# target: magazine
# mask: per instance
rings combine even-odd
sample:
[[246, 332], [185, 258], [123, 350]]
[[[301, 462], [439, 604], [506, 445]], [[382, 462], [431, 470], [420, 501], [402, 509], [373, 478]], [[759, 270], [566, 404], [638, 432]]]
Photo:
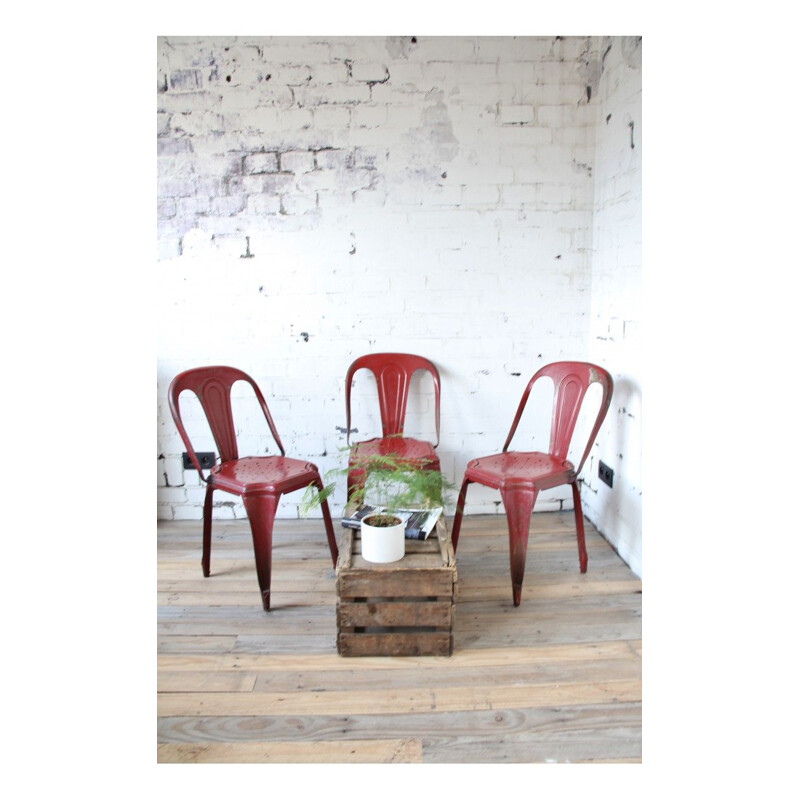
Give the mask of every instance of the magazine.
[[[406, 523], [405, 534], [405, 539], [427, 539], [434, 528], [443, 511], [441, 507], [430, 509], [402, 509], [390, 512], [402, 519]], [[363, 518], [374, 513], [383, 513], [386, 508], [367, 505], [360, 505], [353, 513], [342, 518], [343, 527], [358, 529]]]

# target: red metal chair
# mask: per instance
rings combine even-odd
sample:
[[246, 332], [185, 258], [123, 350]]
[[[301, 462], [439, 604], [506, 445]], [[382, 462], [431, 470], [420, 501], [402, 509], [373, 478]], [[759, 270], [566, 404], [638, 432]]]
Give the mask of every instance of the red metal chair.
[[[452, 533], [453, 548], [457, 548], [467, 488], [470, 483], [477, 483], [499, 490], [505, 507], [509, 532], [510, 562], [514, 607], [520, 604], [531, 515], [539, 491], [568, 484], [572, 487], [581, 573], [585, 573], [588, 560], [585, 545], [583, 518], [577, 479], [610, 405], [613, 383], [610, 373], [600, 367], [584, 362], [557, 362], [543, 367], [534, 375], [524, 392], [505, 444], [502, 453], [472, 460], [468, 463], [457, 503]], [[534, 383], [544, 376], [553, 380], [555, 390], [548, 452], [509, 452], [508, 448], [519, 422]], [[566, 459], [576, 423], [588, 386], [598, 381], [603, 389], [600, 408], [577, 469]]]
[[[347, 370], [345, 391], [347, 434], [347, 444], [350, 445], [351, 416], [351, 388], [354, 375], [359, 369], [366, 369], [372, 372], [376, 380], [382, 427], [382, 437], [355, 443], [351, 446], [348, 472], [347, 493], [348, 499], [353, 488], [366, 480], [365, 470], [358, 467], [372, 455], [391, 455], [425, 469], [440, 471], [440, 463], [435, 451], [439, 443], [440, 425], [440, 378], [438, 370], [432, 362], [420, 356], [400, 353], [378, 353], [363, 356], [355, 360]], [[418, 370], [428, 371], [434, 380], [436, 444], [404, 436], [404, 424], [411, 377]]]
[[[251, 377], [237, 369], [221, 365], [187, 370], [176, 376], [169, 387], [168, 398], [172, 416], [192, 462], [206, 486], [203, 520], [203, 544], [202, 567], [204, 576], [209, 577], [213, 492], [217, 489], [242, 497], [252, 532], [258, 581], [264, 610], [270, 610], [271, 556], [273, 523], [281, 495], [313, 485], [320, 491], [324, 487], [316, 466], [309, 462], [285, 457], [285, 451], [261, 391]], [[281, 455], [239, 458], [231, 405], [231, 386], [238, 381], [246, 381], [253, 389]], [[194, 391], [205, 413], [220, 455], [220, 463], [212, 468], [207, 479], [204, 474], [181, 419], [179, 397], [184, 390]], [[328, 543], [334, 567], [339, 555], [327, 501], [321, 503]]]

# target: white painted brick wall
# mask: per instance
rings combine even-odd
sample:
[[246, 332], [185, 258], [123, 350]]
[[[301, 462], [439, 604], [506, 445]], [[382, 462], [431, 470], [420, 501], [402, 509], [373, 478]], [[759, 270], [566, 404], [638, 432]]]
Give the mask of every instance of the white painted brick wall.
[[[203, 364], [232, 364], [251, 374], [264, 390], [288, 454], [316, 462], [323, 471], [339, 463], [338, 449], [345, 444], [343, 379], [349, 363], [362, 353], [387, 350], [422, 353], [437, 362], [443, 376], [441, 459], [445, 470], [458, 485], [468, 459], [499, 450], [526, 382], [541, 364], [558, 359], [617, 358], [597, 349], [598, 329], [619, 318], [629, 338], [635, 335], [638, 312], [611, 298], [621, 282], [612, 274], [617, 267], [640, 264], [633, 252], [621, 255], [637, 232], [612, 216], [617, 192], [612, 176], [630, 179], [629, 162], [611, 146], [602, 148], [605, 172], [598, 182], [594, 135], [608, 133], [598, 105], [616, 103], [613, 85], [600, 70], [603, 40], [578, 37], [343, 37], [339, 38], [165, 37], [158, 41], [158, 423], [159, 517], [201, 519], [203, 490], [195, 472], [182, 472], [182, 445], [169, 415], [165, 391], [180, 370]], [[242, 397], [235, 398], [238, 427], [254, 453], [276, 452]], [[431, 435], [423, 387], [414, 390], [407, 431]], [[467, 512], [503, 513], [497, 494], [472, 487]], [[240, 501], [217, 492], [217, 517], [245, 518]], [[595, 290], [592, 242], [604, 238], [601, 272], [610, 274]], [[537, 509], [570, 507], [569, 491], [543, 494]], [[377, 431], [377, 412], [364, 396], [359, 431]], [[298, 493], [282, 502], [280, 516], [297, 516]], [[342, 489], [334, 497], [333, 512], [341, 513]], [[216, 449], [205, 435], [198, 449]], [[190, 424], [202, 432], [202, 419], [196, 414]], [[617, 70], [613, 46], [606, 63]]]
[[[615, 379], [615, 393], [607, 418], [584, 473], [583, 504], [587, 514], [636, 573], [642, 575], [642, 497], [641, 432], [642, 386], [641, 331], [641, 261], [642, 154], [641, 113], [641, 41], [636, 37], [612, 37], [598, 42], [605, 62], [597, 93], [598, 115], [594, 177], [595, 204], [591, 312], [591, 358], [605, 365]], [[597, 478], [599, 459], [614, 469], [614, 485], [610, 489]], [[631, 147], [631, 122], [633, 126], [633, 147]]]

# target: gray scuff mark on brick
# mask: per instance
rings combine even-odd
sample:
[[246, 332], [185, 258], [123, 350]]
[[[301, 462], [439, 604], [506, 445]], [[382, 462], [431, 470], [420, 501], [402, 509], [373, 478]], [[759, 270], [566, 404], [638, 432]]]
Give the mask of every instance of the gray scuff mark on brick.
[[624, 61], [629, 68], [633, 69], [640, 70], [642, 66], [642, 50], [641, 46], [642, 40], [642, 36], [627, 36], [621, 38], [621, 49]]
[[351, 169], [353, 164], [353, 151], [343, 148], [326, 147], [315, 150], [315, 164], [317, 169]]
[[308, 151], [304, 150], [292, 150], [279, 153], [280, 173], [302, 174], [314, 170], [315, 166], [315, 155], [313, 150]]
[[203, 88], [202, 73], [197, 69], [185, 69], [183, 70], [175, 70], [170, 74], [169, 89], [173, 91], [196, 91]]
[[177, 204], [173, 198], [168, 198], [163, 200], [159, 200], [157, 208], [158, 219], [169, 219], [175, 217], [177, 212]]
[[423, 123], [430, 139], [437, 151], [439, 158], [443, 160], [452, 160], [458, 152], [458, 141], [454, 134], [453, 127], [446, 104], [443, 99], [443, 92], [439, 91], [429, 95], [433, 102], [427, 108], [423, 109], [422, 116]]
[[157, 155], [160, 157], [172, 157], [177, 155], [193, 153], [193, 149], [192, 142], [187, 139], [168, 139], [159, 139], [157, 143]]
[[279, 171], [278, 160], [278, 153], [271, 151], [263, 151], [244, 155], [242, 161], [242, 172], [245, 174], [255, 175], [269, 173], [276, 173]]
[[356, 147], [353, 152], [353, 168], [361, 167], [368, 170], [373, 170], [377, 169], [378, 154], [375, 152], [369, 151], [361, 147]]
[[572, 164], [573, 170], [576, 172], [585, 172], [590, 178], [592, 175], [592, 164], [587, 162], [580, 162], [576, 160], [578, 159], [573, 159]]
[[407, 59], [410, 52], [416, 49], [417, 42], [417, 38], [413, 36], [411, 37], [386, 37], [385, 45], [387, 51], [392, 58], [397, 59]]
[[[591, 102], [592, 93], [596, 93], [603, 70], [604, 66], [603, 64], [604, 58], [597, 49], [594, 49], [592, 45], [592, 38], [587, 38], [585, 47], [578, 60], [577, 67], [578, 73], [586, 87], [585, 100], [579, 101], [579, 104]], [[603, 47], [605, 47], [608, 37], [603, 41]]]
[[234, 194], [229, 196], [224, 196], [212, 198], [211, 205], [211, 214], [216, 217], [233, 217], [239, 214], [245, 207], [245, 195]]
[[452, 161], [459, 152], [460, 144], [454, 133], [452, 122], [444, 97], [443, 91], [435, 89], [427, 93], [426, 98], [427, 105], [422, 109], [421, 119], [422, 125], [409, 131], [402, 140], [409, 154], [408, 165], [405, 172], [404, 179], [413, 181], [417, 180], [426, 183], [437, 182], [444, 171], [443, 165]]
[[157, 136], [161, 137], [170, 135], [171, 129], [170, 131], [171, 115], [167, 113], [159, 112], [157, 115]]

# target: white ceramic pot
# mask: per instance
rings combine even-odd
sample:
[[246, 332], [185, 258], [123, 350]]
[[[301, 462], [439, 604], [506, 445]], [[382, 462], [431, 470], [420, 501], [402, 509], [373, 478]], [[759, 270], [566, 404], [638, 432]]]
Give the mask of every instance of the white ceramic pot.
[[373, 563], [388, 563], [402, 559], [405, 552], [405, 524], [401, 521], [396, 525], [389, 527], [378, 527], [367, 524], [370, 516], [361, 521], [361, 545], [362, 557], [366, 560]]

